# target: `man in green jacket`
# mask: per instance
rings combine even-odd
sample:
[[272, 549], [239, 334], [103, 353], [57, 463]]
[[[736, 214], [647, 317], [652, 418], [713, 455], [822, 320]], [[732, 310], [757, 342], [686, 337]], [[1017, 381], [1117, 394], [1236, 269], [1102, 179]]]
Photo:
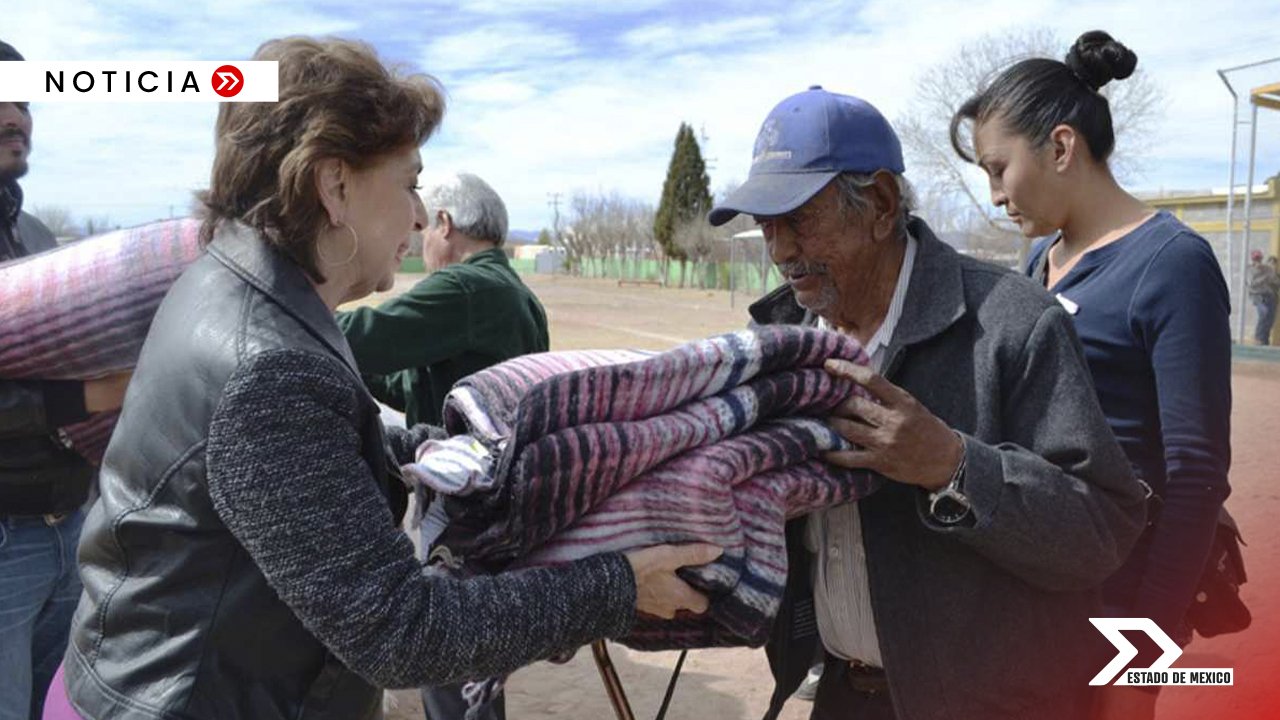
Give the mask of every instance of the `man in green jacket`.
[[509, 224], [504, 202], [490, 186], [474, 174], [460, 173], [425, 194], [429, 220], [423, 247], [424, 262], [431, 274], [404, 294], [378, 305], [340, 314], [337, 318], [369, 387], [378, 400], [405, 413], [407, 424], [426, 423], [440, 425], [444, 397], [458, 379], [514, 357], [550, 349], [545, 309], [511, 267], [502, 248]]

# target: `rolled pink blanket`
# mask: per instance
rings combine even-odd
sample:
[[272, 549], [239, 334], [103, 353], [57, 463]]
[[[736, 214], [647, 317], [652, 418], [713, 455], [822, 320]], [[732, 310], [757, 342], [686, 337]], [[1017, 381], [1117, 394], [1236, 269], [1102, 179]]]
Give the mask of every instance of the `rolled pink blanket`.
[[[183, 219], [160, 222], [97, 236], [0, 266], [0, 379], [90, 379], [133, 368], [159, 302], [177, 277], [200, 253], [198, 241], [199, 220]], [[95, 463], [100, 460], [116, 418], [116, 413], [104, 413], [64, 429], [76, 450]]]
[[[680, 570], [678, 575], [709, 598], [709, 609], [702, 616], [683, 613], [671, 620], [641, 616], [621, 643], [639, 651], [763, 645], [782, 603], [788, 572], [785, 529], [787, 519], [865, 497], [883, 486], [884, 478], [865, 470], [848, 470], [820, 461], [823, 454], [852, 446], [821, 419], [852, 393], [871, 396], [849, 380], [829, 375], [822, 364], [833, 357], [867, 365], [869, 359], [857, 341], [831, 331], [772, 325], [695, 341], [656, 355], [614, 351], [552, 352], [515, 358], [460, 380], [448, 395], [444, 410], [445, 428], [453, 437], [420, 445], [415, 462], [401, 467], [406, 481], [440, 494], [448, 524], [434, 544], [433, 555], [446, 561], [431, 572], [481, 573], [568, 562], [595, 554], [665, 544], [710, 542], [725, 550], [714, 563]], [[503, 677], [464, 685], [468, 720], [504, 685]]]
[[710, 566], [681, 570], [681, 576], [712, 599], [708, 613], [671, 620], [641, 619], [622, 643], [640, 650], [656, 650], [764, 644], [780, 606], [788, 572], [784, 525], [789, 518], [863, 498], [885, 482], [869, 471], [846, 470], [821, 461], [822, 454], [852, 447], [821, 419], [853, 392], [870, 399], [863, 389], [822, 369], [830, 357], [867, 365], [867, 355], [855, 340], [836, 333], [792, 326], [770, 326], [698, 340], [657, 355], [615, 351], [552, 352], [515, 358], [460, 380], [446, 399], [444, 417], [451, 439], [424, 443], [414, 463], [401, 467], [407, 481], [440, 494], [449, 523], [435, 544], [447, 557], [464, 560], [470, 570], [491, 571], [567, 562], [599, 553], [670, 543], [709, 542], [724, 547], [724, 554]]

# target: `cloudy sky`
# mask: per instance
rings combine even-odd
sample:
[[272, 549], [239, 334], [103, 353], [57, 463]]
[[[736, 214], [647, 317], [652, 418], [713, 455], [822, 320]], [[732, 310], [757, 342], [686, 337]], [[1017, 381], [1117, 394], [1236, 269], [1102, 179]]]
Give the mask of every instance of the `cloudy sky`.
[[[1137, 51], [1142, 67], [1163, 87], [1168, 101], [1144, 176], [1133, 181], [1135, 190], [1225, 187], [1229, 161], [1231, 101], [1214, 69], [1280, 56], [1280, 0], [1007, 1], [897, 0], [772, 2], [663, 0], [476, 0], [455, 4], [402, 0], [368, 0], [362, 8], [344, 0], [187, 0], [45, 0], [41, 3], [2, 0], [0, 37], [37, 60], [246, 60], [262, 40], [288, 34], [336, 35], [369, 41], [386, 59], [405, 63], [437, 76], [450, 94], [444, 129], [424, 147], [425, 177], [462, 168], [485, 176], [508, 201], [513, 228], [534, 229], [550, 224], [549, 193], [606, 190], [657, 202], [677, 127], [684, 120], [705, 133], [714, 189], [745, 178], [753, 139], [767, 111], [780, 99], [812, 84], [868, 98], [892, 119], [907, 107], [915, 77], [976, 36], [1034, 26], [1050, 27], [1066, 41], [1094, 27], [1105, 29]], [[205, 184], [212, 155], [213, 104], [117, 104], [45, 103], [36, 105], [32, 172], [23, 182], [31, 205], [66, 205], [76, 217], [96, 216], [126, 225], [188, 212], [192, 192]], [[1259, 127], [1259, 177], [1280, 172], [1280, 113], [1268, 111]], [[1236, 78], [1244, 88], [1280, 80], [1279, 63], [1270, 74], [1242, 73]]]

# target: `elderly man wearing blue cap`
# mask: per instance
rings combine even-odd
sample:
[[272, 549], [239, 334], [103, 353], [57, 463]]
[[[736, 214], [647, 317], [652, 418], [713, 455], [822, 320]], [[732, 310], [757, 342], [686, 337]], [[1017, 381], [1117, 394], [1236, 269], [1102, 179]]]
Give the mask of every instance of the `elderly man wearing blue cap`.
[[811, 718], [1078, 719], [1090, 715], [1090, 681], [1110, 659], [1088, 618], [1103, 616], [1097, 586], [1120, 566], [1143, 526], [1146, 500], [1099, 408], [1070, 315], [1052, 297], [1017, 273], [957, 254], [913, 214], [900, 143], [884, 117], [867, 101], [814, 87], [781, 101], [767, 117], [757, 138], [748, 181], [710, 212], [711, 224], [722, 224], [740, 212], [754, 216], [786, 284], [750, 307], [754, 323], [801, 323], [847, 334], [862, 343], [872, 360], [871, 368], [833, 361], [827, 369], [866, 388], [879, 402], [850, 398], [829, 422], [858, 449], [827, 456], [832, 464], [873, 469], [893, 482], [866, 499], [795, 520], [788, 526], [789, 578], [786, 598], [768, 648], [777, 686], [768, 717], [775, 717], [806, 671], [820, 638], [826, 658]]

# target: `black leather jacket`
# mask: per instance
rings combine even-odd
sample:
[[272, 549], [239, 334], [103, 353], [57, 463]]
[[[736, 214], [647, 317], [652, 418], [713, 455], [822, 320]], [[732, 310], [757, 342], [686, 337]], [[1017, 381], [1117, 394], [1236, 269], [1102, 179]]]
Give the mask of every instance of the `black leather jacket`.
[[[67, 691], [87, 719], [350, 720], [381, 717], [381, 692], [346, 667], [296, 618], [216, 513], [208, 494], [205, 452], [210, 422], [228, 379], [240, 364], [260, 353], [287, 347], [339, 358], [360, 384], [353, 359], [329, 312], [297, 266], [262, 243], [242, 226], [224, 226], [206, 252], [181, 276], [159, 307], [133, 378], [130, 395], [103, 462], [101, 497], [88, 514], [79, 549], [84, 592], [74, 621], [71, 644], [64, 660]], [[394, 506], [404, 495], [394, 491], [376, 403], [365, 393], [355, 417], [361, 418], [362, 455]]]
[[[84, 503], [95, 476], [93, 466], [68, 448], [57, 436], [58, 427], [88, 418], [84, 408], [83, 383], [76, 381], [51, 381], [0, 379], [0, 516], [71, 512]], [[22, 197], [16, 183], [0, 185], [0, 262], [10, 261], [53, 248], [56, 244], [53, 234], [36, 218], [20, 210]]]

